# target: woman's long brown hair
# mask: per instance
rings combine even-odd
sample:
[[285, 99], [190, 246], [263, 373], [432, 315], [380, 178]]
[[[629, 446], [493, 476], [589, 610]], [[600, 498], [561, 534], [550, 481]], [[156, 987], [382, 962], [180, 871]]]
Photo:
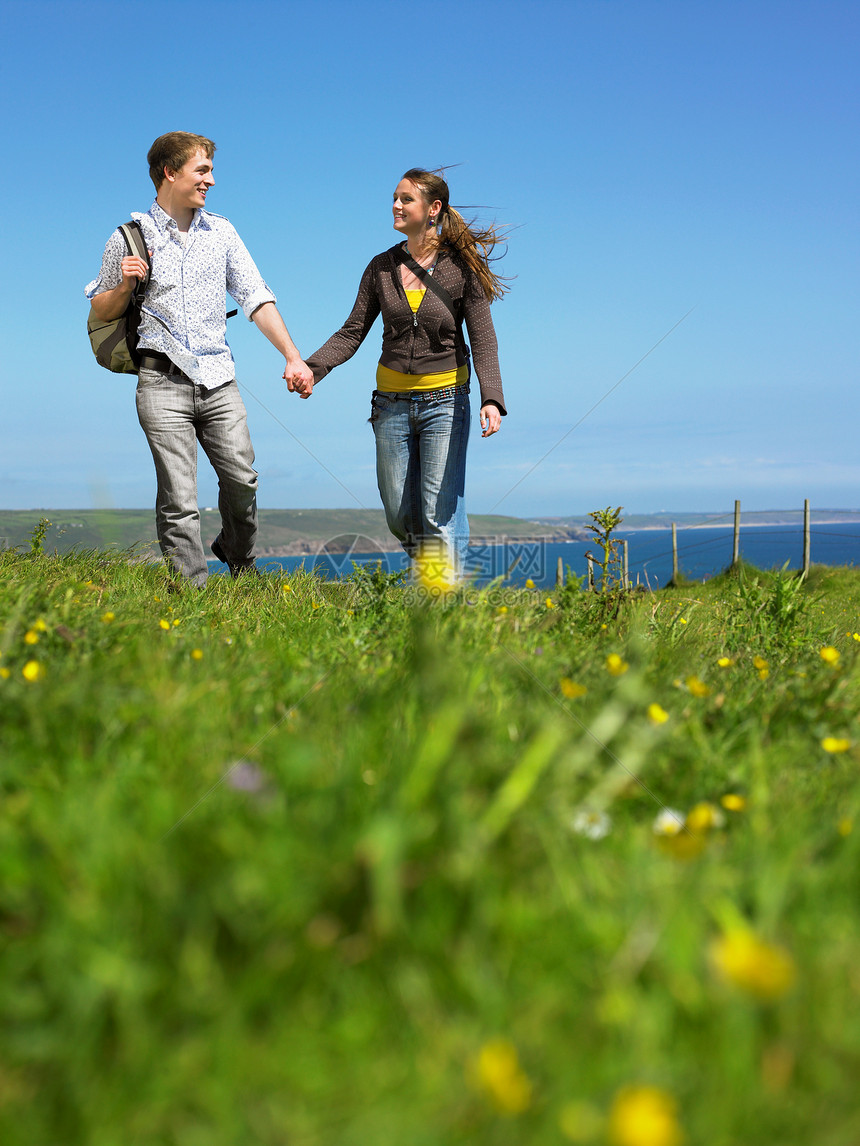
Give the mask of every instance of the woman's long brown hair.
[[404, 173], [403, 178], [415, 184], [428, 204], [438, 200], [443, 204], [437, 222], [442, 226], [436, 241], [439, 246], [447, 246], [456, 251], [467, 266], [477, 277], [489, 302], [502, 298], [509, 288], [505, 280], [493, 271], [491, 265], [493, 248], [504, 241], [505, 235], [494, 225], [479, 227], [474, 222], [468, 223], [464, 218], [449, 202], [449, 189], [446, 181], [439, 173], [413, 168]]

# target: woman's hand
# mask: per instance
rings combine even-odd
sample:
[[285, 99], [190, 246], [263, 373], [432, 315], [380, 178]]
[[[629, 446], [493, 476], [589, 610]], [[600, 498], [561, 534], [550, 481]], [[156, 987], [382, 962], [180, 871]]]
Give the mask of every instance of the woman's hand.
[[288, 391], [298, 393], [300, 397], [306, 399], [310, 397], [313, 391], [314, 385], [313, 373], [303, 361], [299, 360], [291, 365], [288, 363], [283, 376], [287, 383]]
[[500, 429], [501, 423], [501, 414], [498, 406], [495, 403], [491, 402], [482, 406], [480, 412], [480, 422], [482, 429], [482, 437], [487, 437], [493, 435]]

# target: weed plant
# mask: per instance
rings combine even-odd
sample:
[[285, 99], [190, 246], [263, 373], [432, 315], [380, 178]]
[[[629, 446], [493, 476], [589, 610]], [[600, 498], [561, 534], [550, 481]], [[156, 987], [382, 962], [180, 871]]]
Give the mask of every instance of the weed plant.
[[610, 617], [571, 579], [564, 590], [465, 589], [429, 602], [418, 588], [361, 570], [344, 582], [324, 583], [305, 573], [210, 581], [205, 591], [173, 588], [159, 566], [95, 552], [53, 557], [33, 551], [0, 553], [0, 800], [0, 1138], [5, 1146], [430, 1146], [544, 1144], [849, 1146], [860, 1140], [855, 1080], [860, 1072], [858, 872], [860, 577], [855, 571], [814, 569], [807, 582], [749, 569], [700, 585], [626, 597]]

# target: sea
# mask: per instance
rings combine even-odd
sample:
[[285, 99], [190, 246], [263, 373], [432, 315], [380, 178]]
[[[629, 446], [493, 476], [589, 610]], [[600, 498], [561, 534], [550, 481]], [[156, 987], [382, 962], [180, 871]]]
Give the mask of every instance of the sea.
[[[470, 547], [469, 574], [479, 586], [495, 581], [513, 587], [523, 587], [528, 579], [539, 589], [555, 585], [559, 558], [565, 575], [584, 576], [587, 571], [586, 552], [599, 553], [593, 541], [538, 542], [500, 539], [498, 543]], [[258, 559], [257, 566], [264, 572], [280, 573], [300, 568], [314, 570], [326, 580], [349, 576], [355, 563], [367, 567], [380, 566], [386, 573], [406, 568], [406, 554], [379, 552], [368, 539], [356, 538], [352, 549], [328, 552], [323, 545], [317, 555]], [[727, 568], [732, 561], [733, 530], [731, 526], [677, 528], [679, 569], [690, 580], [705, 581]], [[740, 556], [743, 561], [763, 569], [802, 567], [803, 533], [801, 525], [742, 525], [740, 532]], [[672, 577], [672, 529], [620, 530], [615, 536], [628, 542], [628, 569], [631, 582], [652, 588], [663, 587]], [[822, 523], [811, 526], [810, 556], [812, 563], [833, 566], [860, 566], [860, 523]], [[209, 563], [211, 572], [227, 572], [224, 565], [215, 561]]]

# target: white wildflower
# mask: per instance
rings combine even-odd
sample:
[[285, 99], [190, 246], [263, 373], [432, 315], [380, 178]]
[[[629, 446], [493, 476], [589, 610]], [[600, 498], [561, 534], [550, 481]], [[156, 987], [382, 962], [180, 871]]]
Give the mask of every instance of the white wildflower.
[[571, 823], [572, 831], [589, 839], [596, 840], [602, 839], [608, 835], [612, 826], [611, 818], [605, 812], [586, 809], [580, 809], [572, 818]]
[[661, 836], [677, 836], [685, 826], [685, 815], [678, 810], [664, 807], [655, 819], [653, 826], [654, 833]]

